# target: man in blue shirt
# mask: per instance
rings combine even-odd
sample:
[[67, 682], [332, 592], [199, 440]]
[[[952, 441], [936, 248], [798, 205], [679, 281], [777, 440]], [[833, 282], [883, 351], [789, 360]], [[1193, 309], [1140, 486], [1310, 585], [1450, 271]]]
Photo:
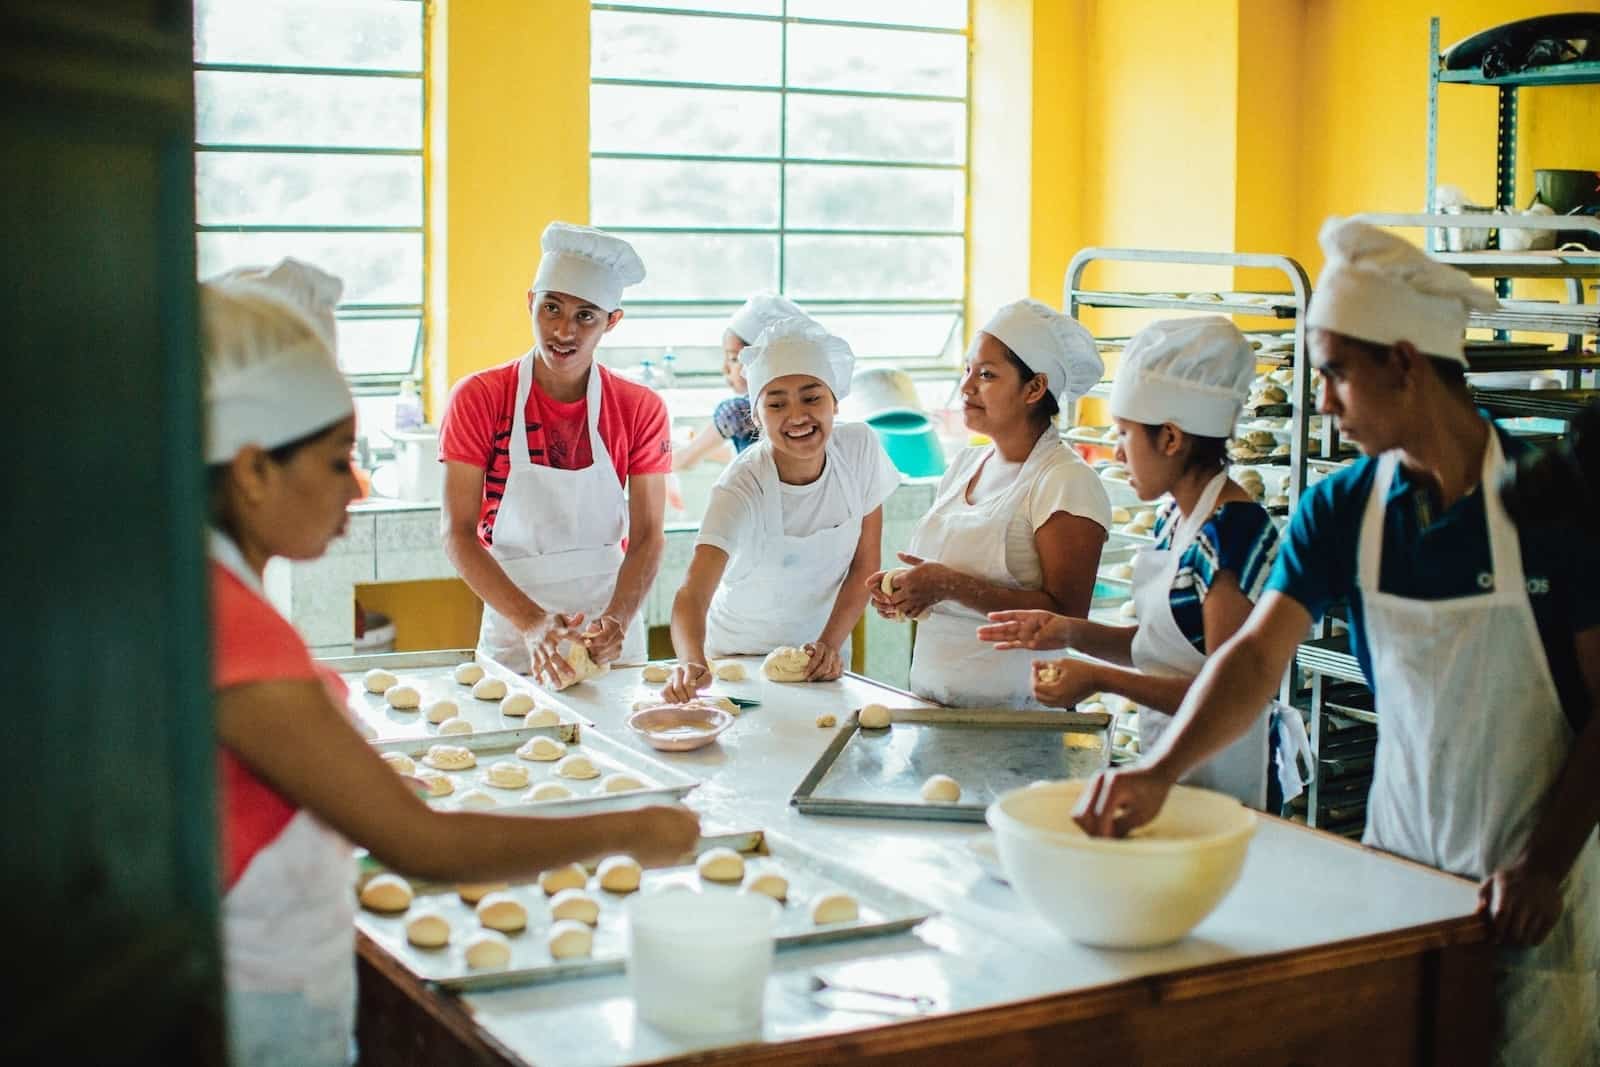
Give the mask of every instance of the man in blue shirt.
[[1600, 714], [1600, 594], [1578, 530], [1517, 532], [1492, 487], [1511, 447], [1475, 408], [1464, 380], [1463, 336], [1469, 309], [1496, 306], [1490, 293], [1394, 236], [1362, 224], [1330, 219], [1320, 237], [1328, 260], [1308, 315], [1311, 355], [1323, 383], [1319, 407], [1369, 457], [1321, 482], [1303, 498], [1263, 597], [1238, 635], [1214, 655], [1189, 692], [1173, 726], [1139, 767], [1098, 776], [1074, 815], [1090, 834], [1124, 834], [1155, 816], [1174, 782], [1243, 732], [1277, 684], [1312, 622], [1337, 599], [1349, 599], [1353, 644], [1375, 697], [1380, 730], [1365, 843], [1480, 881], [1480, 903], [1501, 945], [1495, 976], [1503, 1017], [1497, 1057], [1505, 1063], [1600, 1063]]

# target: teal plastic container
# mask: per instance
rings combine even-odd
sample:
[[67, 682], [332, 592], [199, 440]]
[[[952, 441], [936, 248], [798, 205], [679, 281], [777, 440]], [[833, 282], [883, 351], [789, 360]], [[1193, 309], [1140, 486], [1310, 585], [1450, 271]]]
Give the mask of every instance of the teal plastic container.
[[891, 461], [900, 472], [909, 477], [942, 476], [946, 465], [941, 445], [932, 423], [924, 413], [905, 408], [892, 408], [875, 413], [864, 420], [878, 435]]

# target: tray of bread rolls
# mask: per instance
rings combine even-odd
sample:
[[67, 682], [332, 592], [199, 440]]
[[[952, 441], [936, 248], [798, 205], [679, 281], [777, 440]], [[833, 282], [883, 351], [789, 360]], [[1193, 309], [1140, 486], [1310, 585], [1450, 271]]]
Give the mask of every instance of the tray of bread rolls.
[[917, 901], [853, 869], [771, 832], [704, 835], [691, 853], [672, 865], [648, 868], [623, 855], [546, 871], [529, 882], [462, 886], [407, 880], [367, 860], [363, 865], [356, 927], [420, 978], [464, 992], [622, 971], [626, 954], [626, 903], [635, 893], [696, 892], [707, 894], [763, 893], [779, 903], [776, 940], [778, 949], [908, 931], [932, 914]]

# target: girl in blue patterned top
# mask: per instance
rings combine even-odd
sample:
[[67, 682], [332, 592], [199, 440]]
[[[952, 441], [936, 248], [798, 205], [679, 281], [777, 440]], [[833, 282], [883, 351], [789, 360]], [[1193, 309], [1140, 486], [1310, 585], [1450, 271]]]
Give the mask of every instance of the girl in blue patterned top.
[[[1005, 648], [1072, 649], [1097, 659], [1068, 658], [1034, 663], [1034, 695], [1046, 705], [1070, 708], [1094, 692], [1115, 692], [1139, 704], [1141, 750], [1148, 750], [1168, 724], [1207, 658], [1239, 629], [1260, 593], [1277, 552], [1278, 535], [1266, 511], [1227, 475], [1226, 445], [1254, 374], [1255, 357], [1249, 344], [1227, 318], [1207, 317], [1153, 323], [1128, 341], [1114, 378], [1110, 406], [1118, 432], [1117, 459], [1128, 467], [1131, 486], [1144, 501], [1172, 495], [1156, 528], [1156, 543], [1136, 556], [1132, 583], [1138, 625], [1112, 626], [1040, 612], [997, 612], [979, 635]], [[1264, 708], [1254, 730], [1192, 774], [1189, 782], [1231, 794], [1254, 808], [1267, 803], [1268, 717]]]

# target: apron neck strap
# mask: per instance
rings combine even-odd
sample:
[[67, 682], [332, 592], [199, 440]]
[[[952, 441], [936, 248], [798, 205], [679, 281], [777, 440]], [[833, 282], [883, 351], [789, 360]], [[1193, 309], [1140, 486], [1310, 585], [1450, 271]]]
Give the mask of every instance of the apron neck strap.
[[1227, 482], [1227, 471], [1218, 472], [1202, 491], [1192, 511], [1181, 517], [1181, 523], [1175, 528], [1169, 550], [1180, 557], [1215, 510], [1217, 502]]
[[[511, 469], [527, 468], [532, 465], [527, 449], [526, 409], [534, 382], [534, 366], [538, 350], [532, 349], [518, 362], [517, 385], [508, 453]], [[599, 421], [603, 392], [602, 378], [599, 363], [591, 363], [586, 391], [586, 420], [594, 463], [599, 463], [603, 456], [610, 463], [610, 457], [599, 431]]]

